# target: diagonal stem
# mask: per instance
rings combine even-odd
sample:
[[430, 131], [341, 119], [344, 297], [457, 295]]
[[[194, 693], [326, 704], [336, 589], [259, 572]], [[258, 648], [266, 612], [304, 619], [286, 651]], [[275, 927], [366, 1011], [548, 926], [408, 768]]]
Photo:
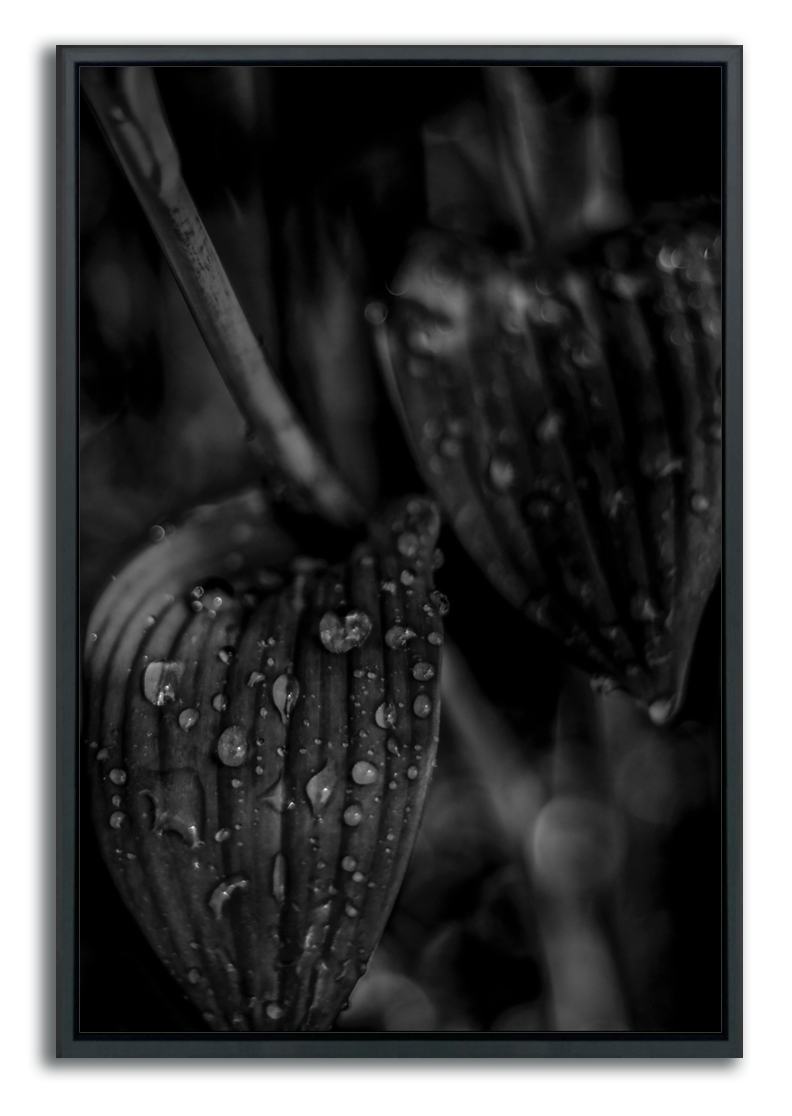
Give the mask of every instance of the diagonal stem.
[[177, 150], [162, 107], [151, 67], [82, 67], [82, 87], [106, 137], [150, 223], [209, 350], [235, 402], [250, 427], [256, 447], [268, 461], [275, 464], [312, 508], [336, 524], [351, 525], [360, 521], [362, 513], [355, 498], [318, 449], [274, 375], [246, 317], [184, 181]]

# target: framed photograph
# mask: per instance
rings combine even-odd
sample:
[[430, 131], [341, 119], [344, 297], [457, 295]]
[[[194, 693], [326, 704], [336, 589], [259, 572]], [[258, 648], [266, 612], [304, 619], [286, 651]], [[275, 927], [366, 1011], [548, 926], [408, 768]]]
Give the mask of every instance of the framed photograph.
[[739, 47], [286, 48], [64, 47], [58, 48], [59, 726], [59, 1056], [64, 1057], [735, 1057], [741, 1055], [741, 51]]

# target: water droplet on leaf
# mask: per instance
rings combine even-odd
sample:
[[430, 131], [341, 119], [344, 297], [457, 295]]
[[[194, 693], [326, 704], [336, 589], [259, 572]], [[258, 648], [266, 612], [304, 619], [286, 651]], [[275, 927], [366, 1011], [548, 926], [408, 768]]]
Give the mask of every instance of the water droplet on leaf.
[[399, 625], [394, 625], [385, 633], [385, 643], [392, 649], [398, 649], [404, 647], [411, 640], [415, 638], [416, 633], [409, 628]]
[[277, 678], [273, 684], [272, 691], [273, 701], [281, 716], [282, 723], [286, 725], [299, 697], [300, 689], [299, 682], [292, 674], [284, 673]]
[[210, 908], [218, 920], [222, 917], [224, 906], [233, 894], [237, 891], [245, 890], [249, 885], [249, 880], [240, 874], [235, 874], [222, 881], [213, 891], [208, 902]]
[[550, 412], [538, 423], [536, 430], [536, 437], [540, 444], [548, 444], [559, 436], [561, 428], [561, 420], [559, 416], [554, 413]]
[[397, 548], [400, 554], [406, 558], [412, 558], [417, 555], [420, 545], [420, 541], [418, 536], [411, 532], [404, 532], [397, 538]]
[[516, 475], [516, 471], [512, 462], [505, 458], [500, 456], [495, 456], [490, 460], [489, 473], [489, 478], [492, 485], [498, 492], [505, 492], [513, 485]]
[[432, 700], [427, 694], [419, 694], [415, 699], [413, 705], [413, 710], [416, 716], [422, 719], [428, 718], [432, 710]]
[[365, 761], [358, 761], [352, 768], [352, 780], [359, 785], [369, 785], [377, 781], [378, 775], [377, 769], [371, 764]]
[[240, 726], [230, 726], [224, 730], [219, 739], [217, 747], [217, 754], [221, 762], [227, 766], [236, 767], [244, 763], [247, 753], [247, 734]]
[[649, 706], [649, 716], [652, 722], [658, 726], [666, 724], [670, 719], [674, 711], [676, 703], [674, 697], [662, 698], [655, 701]]
[[450, 604], [446, 595], [434, 589], [429, 595], [429, 600], [431, 604], [437, 611], [442, 618], [449, 612]]
[[332, 611], [325, 613], [320, 622], [320, 638], [323, 645], [330, 652], [340, 654], [361, 646], [366, 640], [372, 631], [372, 622], [367, 613], [361, 610], [352, 610], [342, 618]]
[[272, 879], [272, 893], [274, 898], [279, 902], [283, 902], [285, 894], [286, 866], [286, 862], [285, 858], [281, 853], [277, 853], [274, 858], [273, 862]]
[[174, 701], [177, 695], [177, 688], [178, 682], [184, 672], [184, 666], [181, 662], [155, 661], [148, 664], [143, 675], [143, 689], [144, 695], [149, 702], [158, 707]]
[[180, 726], [184, 731], [188, 731], [198, 722], [200, 715], [198, 710], [193, 708], [188, 708], [183, 710], [179, 715], [178, 721]]
[[310, 778], [307, 783], [305, 790], [315, 816], [319, 817], [330, 799], [337, 781], [337, 777], [329, 764]]
[[375, 719], [376, 723], [379, 727], [384, 729], [392, 727], [396, 724], [397, 716], [396, 706], [391, 702], [386, 702], [378, 706], [375, 712]]

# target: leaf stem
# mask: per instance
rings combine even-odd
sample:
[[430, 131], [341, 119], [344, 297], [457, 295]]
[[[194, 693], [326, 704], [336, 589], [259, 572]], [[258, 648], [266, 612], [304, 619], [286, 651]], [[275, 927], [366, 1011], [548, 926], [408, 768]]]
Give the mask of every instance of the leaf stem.
[[257, 449], [293, 483], [300, 497], [331, 522], [348, 526], [359, 522], [363, 515], [357, 501], [316, 446], [274, 374], [252, 330], [182, 176], [179, 156], [164, 113], [151, 67], [83, 67], [81, 84], [108, 142], [144, 210], [208, 348], [238, 408], [250, 426]]

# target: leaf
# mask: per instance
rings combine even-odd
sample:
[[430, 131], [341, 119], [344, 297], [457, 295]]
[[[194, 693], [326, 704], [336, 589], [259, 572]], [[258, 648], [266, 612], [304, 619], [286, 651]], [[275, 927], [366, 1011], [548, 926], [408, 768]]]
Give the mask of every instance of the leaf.
[[504, 596], [537, 623], [555, 633], [604, 688], [620, 685], [646, 703], [657, 723], [670, 719], [679, 707], [696, 629], [720, 567], [720, 240], [706, 224], [687, 221], [637, 228], [602, 241], [582, 261], [539, 270], [505, 260], [469, 242], [439, 233], [418, 239], [395, 280], [396, 297], [386, 323], [378, 328], [378, 349], [419, 464], [465, 547]]
[[[395, 507], [342, 567], [297, 557], [285, 579], [256, 563], [286, 557], [284, 544], [264, 530], [250, 534], [207, 512], [135, 560], [101, 599], [91, 621], [86, 660], [89, 757], [95, 822], [103, 854], [116, 885], [161, 960], [215, 1031], [326, 1030], [332, 1025], [378, 942], [403, 877], [419, 824], [437, 745], [442, 617], [448, 604], [433, 589], [431, 569], [440, 516], [428, 500], [412, 498]], [[328, 612], [348, 619], [347, 638], [324, 643]], [[221, 560], [230, 543], [239, 546], [232, 571]], [[394, 629], [413, 633], [408, 640], [393, 640]], [[215, 568], [223, 580], [206, 579]]]

